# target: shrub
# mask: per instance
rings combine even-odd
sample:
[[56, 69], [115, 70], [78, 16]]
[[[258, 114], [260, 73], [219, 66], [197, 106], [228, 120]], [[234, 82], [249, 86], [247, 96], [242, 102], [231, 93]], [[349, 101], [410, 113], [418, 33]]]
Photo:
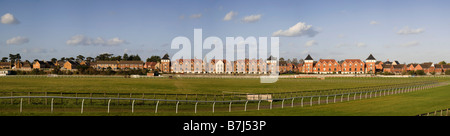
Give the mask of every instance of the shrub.
[[445, 71], [445, 75], [450, 75], [450, 70], [446, 70], [448, 71]]
[[422, 70], [418, 70], [414, 72], [418, 75], [426, 75], [424, 71]]

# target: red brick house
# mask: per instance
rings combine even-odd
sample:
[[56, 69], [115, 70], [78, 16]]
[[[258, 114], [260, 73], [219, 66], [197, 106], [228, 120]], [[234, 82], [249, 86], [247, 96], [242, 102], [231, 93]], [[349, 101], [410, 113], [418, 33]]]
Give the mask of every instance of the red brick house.
[[11, 63], [9, 62], [0, 62], [0, 69], [11, 69]]
[[364, 73], [365, 65], [364, 67], [364, 62], [363, 62], [359, 59], [346, 59], [342, 64], [341, 69], [342, 67], [342, 73], [347, 74], [360, 74]]
[[312, 73], [314, 72], [313, 67], [314, 69], [314, 61], [312, 57], [311, 57], [309, 53], [308, 55], [304, 60], [304, 62], [302, 70], [303, 73]]
[[395, 65], [392, 65], [391, 68], [391, 72], [395, 74], [403, 74], [401, 73], [406, 72], [407, 66], [404, 64], [399, 64]]
[[314, 73], [326, 74], [333, 73], [338, 73], [338, 71], [341, 71], [340, 65], [333, 59], [320, 59], [314, 66]]
[[366, 69], [365, 67], [365, 73], [370, 73], [372, 74], [376, 72], [376, 62], [377, 62], [375, 58], [374, 58], [372, 54], [371, 53], [367, 59], [366, 58], [365, 65]]

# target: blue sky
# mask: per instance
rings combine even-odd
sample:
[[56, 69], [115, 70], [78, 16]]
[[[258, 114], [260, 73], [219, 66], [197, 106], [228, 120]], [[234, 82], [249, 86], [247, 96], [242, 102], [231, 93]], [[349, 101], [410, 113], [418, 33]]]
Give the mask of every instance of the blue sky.
[[[302, 0], [290, 1], [276, 0], [266, 1], [262, 0], [232, 1], [205, 0], [187, 1], [166, 0], [162, 1], [144, 1], [130, 0], [126, 1], [108, 0], [49, 0], [31, 1], [1, 0], [0, 5], [0, 15], [2, 19], [0, 26], [0, 57], [6, 57], [10, 54], [20, 53], [23, 59], [33, 60], [38, 59], [49, 60], [54, 57], [58, 59], [62, 57], [75, 57], [80, 54], [93, 57], [105, 52], [121, 55], [125, 52], [129, 54], [138, 54], [144, 59], [153, 55], [162, 55], [167, 52], [171, 55], [177, 51], [169, 49], [172, 39], [178, 36], [186, 36], [193, 42], [193, 28], [203, 28], [203, 38], [210, 36], [217, 36], [225, 42], [225, 37], [249, 36], [260, 37], [280, 36], [280, 57], [304, 59], [310, 53], [315, 60], [329, 58], [338, 60], [347, 59], [366, 59], [371, 52], [377, 60], [397, 60], [402, 63], [431, 61], [436, 63], [443, 60], [450, 62], [450, 13], [450, 1], [378, 0], [353, 1], [349, 0], [311, 1]], [[295, 25], [303, 25], [309, 27], [299, 30], [288, 30]], [[226, 22], [223, 18], [232, 11], [236, 14]], [[280, 30], [287, 33], [279, 35], [273, 34]], [[288, 35], [287, 31], [301, 33]], [[247, 16], [251, 20], [244, 20]], [[312, 31], [317, 33], [308, 35]]]

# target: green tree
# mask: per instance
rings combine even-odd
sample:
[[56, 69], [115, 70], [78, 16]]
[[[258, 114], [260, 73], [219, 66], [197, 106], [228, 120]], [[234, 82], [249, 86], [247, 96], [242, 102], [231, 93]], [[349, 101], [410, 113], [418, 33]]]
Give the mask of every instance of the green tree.
[[442, 65], [446, 65], [447, 63], [444, 61], [439, 62], [438, 64]]
[[57, 61], [57, 59], [56, 58], [52, 58], [51, 61], [51, 62], [56, 63]]
[[161, 62], [161, 60], [160, 56], [151, 56], [149, 59], [148, 57], [146, 62]]
[[139, 55], [137, 53], [133, 60], [137, 61], [141, 61], [141, 59]]
[[82, 55], [79, 55], [76, 57], [78, 62], [80, 62], [84, 60], [86, 58]]
[[128, 60], [129, 58], [128, 54], [126, 53], [124, 53], [123, 58], [123, 60]]
[[17, 58], [17, 56], [12, 54], [9, 54], [9, 58], [11, 63], [14, 63]]
[[410, 75], [414, 75], [416, 73], [413, 71], [408, 71], [407, 74]]
[[415, 73], [418, 75], [426, 75], [424, 71], [422, 70], [417, 70]]
[[8, 61], [8, 57], [3, 57], [1, 60], [1, 62], [7, 62]]

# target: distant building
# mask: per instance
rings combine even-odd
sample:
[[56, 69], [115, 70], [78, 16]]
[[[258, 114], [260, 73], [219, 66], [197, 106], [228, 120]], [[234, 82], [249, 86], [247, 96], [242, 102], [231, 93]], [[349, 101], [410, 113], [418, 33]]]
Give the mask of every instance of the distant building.
[[11, 69], [11, 63], [9, 62], [0, 62], [0, 69]]
[[144, 62], [142, 61], [119, 61], [118, 64], [118, 68], [123, 69], [144, 69]]

